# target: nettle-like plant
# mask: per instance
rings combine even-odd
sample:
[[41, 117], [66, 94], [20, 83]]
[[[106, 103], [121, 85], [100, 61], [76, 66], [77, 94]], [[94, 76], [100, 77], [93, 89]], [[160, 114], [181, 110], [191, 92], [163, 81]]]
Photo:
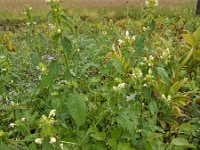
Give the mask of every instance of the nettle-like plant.
[[155, 17], [156, 7], [157, 7], [159, 3], [158, 4], [158, 0], [146, 0], [145, 3], [145, 9], [144, 16], [146, 24], [150, 29], [150, 30], [154, 30], [155, 26]]
[[[2, 93], [0, 97], [1, 110], [0, 135], [0, 149], [12, 149], [12, 145], [18, 149], [64, 149], [87, 150], [91, 149], [98, 150], [112, 149], [117, 150], [138, 150], [142, 149], [153, 150], [157, 149], [180, 150], [189, 148], [193, 149], [197, 148], [199, 135], [195, 130], [199, 128], [198, 120], [187, 121], [189, 117], [185, 110], [193, 101], [192, 96], [196, 96], [199, 92], [197, 79], [198, 72], [193, 73], [196, 62], [200, 60], [195, 56], [199, 54], [199, 29], [194, 33], [185, 34], [183, 40], [175, 41], [176, 37], [173, 21], [169, 22], [167, 27], [160, 32], [157, 27], [155, 8], [158, 2], [154, 0], [146, 1], [145, 11], [145, 17], [138, 20], [126, 19], [120, 27], [112, 19], [108, 21], [95, 23], [85, 22], [78, 26], [81, 35], [73, 35], [73, 21], [68, 16], [68, 12], [61, 7], [59, 0], [46, 0], [49, 10], [46, 21], [39, 23], [32, 14], [32, 8], [27, 6], [24, 13], [27, 17], [27, 28], [17, 34], [16, 38], [11, 39], [10, 34], [5, 34], [0, 46], [0, 92]], [[75, 52], [74, 47], [80, 48]], [[166, 31], [171, 28], [170, 34]], [[192, 64], [193, 70], [189, 70]]]

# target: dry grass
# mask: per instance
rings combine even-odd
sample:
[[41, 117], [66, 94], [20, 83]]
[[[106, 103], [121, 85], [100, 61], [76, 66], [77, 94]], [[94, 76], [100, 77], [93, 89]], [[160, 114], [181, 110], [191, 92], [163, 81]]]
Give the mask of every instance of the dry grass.
[[[77, 13], [80, 15], [99, 15], [99, 10], [104, 10], [100, 12], [106, 12], [106, 14], [115, 14], [112, 12], [116, 10], [119, 10], [119, 8], [124, 8], [126, 5], [126, 0], [63, 0], [62, 5], [66, 8], [73, 8], [76, 10], [71, 12], [73, 13], [71, 14]], [[23, 11], [25, 5], [29, 5], [33, 7], [34, 13], [36, 15], [44, 16], [42, 15], [46, 14], [46, 12], [48, 8], [45, 2], [45, 0], [0, 0], [0, 20], [6, 20], [4, 19], [13, 20], [21, 20], [24, 18]], [[170, 12], [177, 12], [182, 13], [183, 9], [188, 8], [194, 10], [195, 6], [196, 0], [159, 0], [160, 10], [167, 14]], [[144, 5], [145, 0], [127, 0], [129, 1], [129, 5], [133, 7], [137, 7], [137, 11], [141, 7], [138, 7]], [[113, 11], [110, 11], [110, 9], [113, 10]]]
[[[65, 7], [72, 8], [109, 8], [124, 7], [126, 3], [126, 0], [63, 0], [63, 4]], [[46, 9], [47, 7], [45, 3], [45, 0], [0, 0], [0, 9], [1, 11], [6, 10], [20, 10], [24, 8], [24, 5], [31, 5], [33, 8], [38, 9]], [[186, 5], [190, 4], [194, 4], [196, 0], [160, 0], [160, 4], [163, 6], [172, 7], [182, 5], [188, 6]], [[129, 3], [133, 6], [138, 6], [145, 3], [143, 2], [146, 0], [129, 0]]]

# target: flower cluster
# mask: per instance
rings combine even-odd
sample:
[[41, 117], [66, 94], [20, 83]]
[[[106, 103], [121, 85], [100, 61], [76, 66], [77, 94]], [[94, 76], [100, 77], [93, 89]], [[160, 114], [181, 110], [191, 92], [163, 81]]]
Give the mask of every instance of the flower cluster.
[[143, 74], [140, 68], [135, 68], [134, 70], [133, 68], [132, 75], [133, 79], [140, 80], [142, 78]]
[[42, 63], [39, 63], [38, 67], [37, 65], [36, 68], [37, 70], [41, 71], [42, 74], [47, 74], [47, 70], [48, 72], [46, 65]]
[[148, 57], [143, 57], [143, 63], [142, 61], [141, 66], [145, 65], [144, 64], [148, 66], [149, 67], [155, 66], [154, 65], [154, 60], [155, 60], [154, 56], [150, 55], [148, 59], [146, 58]]
[[[148, 75], [147, 73], [144, 79], [146, 81], [148, 81], [146, 82], [152, 85], [154, 81], [154, 78], [153, 73], [151, 69], [148, 70]], [[148, 85], [144, 86], [146, 85], [143, 86], [146, 87]]]
[[158, 0], [146, 0], [145, 3], [145, 4], [147, 7], [151, 5], [156, 6], [158, 6]]
[[169, 63], [171, 56], [170, 49], [168, 48], [164, 50], [163, 51], [160, 57], [163, 61], [164, 59], [164, 63], [167, 64]]
[[113, 91], [115, 91], [115, 92], [120, 90], [121, 89], [125, 88], [126, 84], [124, 83], [120, 83], [120, 85], [119, 83], [117, 87], [115, 86], [113, 86]]
[[55, 2], [61, 2], [61, 0], [45, 0], [46, 3]]

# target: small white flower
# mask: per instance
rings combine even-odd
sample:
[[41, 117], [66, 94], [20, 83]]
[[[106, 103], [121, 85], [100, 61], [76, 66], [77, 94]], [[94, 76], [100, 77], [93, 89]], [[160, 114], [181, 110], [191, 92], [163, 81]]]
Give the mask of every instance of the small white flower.
[[122, 45], [123, 42], [120, 38], [118, 41], [119, 45]]
[[158, 0], [154, 0], [154, 1], [155, 4], [153, 5], [158, 6]]
[[28, 12], [24, 11], [24, 15], [27, 15], [27, 13]]
[[56, 110], [54, 109], [52, 109], [49, 114], [49, 119], [51, 117], [55, 117], [56, 113], [55, 115]]
[[112, 50], [115, 51], [116, 51], [115, 46], [116, 45], [112, 44]]
[[135, 93], [133, 94], [129, 95], [131, 96], [126, 96], [126, 101], [134, 100], [136, 95]]
[[10, 101], [10, 105], [13, 106], [16, 104], [12, 101]]
[[154, 60], [154, 57], [151, 55], [150, 54], [149, 60]]
[[143, 27], [143, 28], [144, 33], [147, 29], [146, 27]]
[[161, 97], [164, 99], [166, 99], [166, 97], [163, 93]]
[[61, 33], [61, 29], [59, 29], [58, 28], [57, 33]]
[[10, 123], [9, 126], [11, 128], [13, 128], [17, 125], [14, 123]]
[[127, 32], [125, 33], [126, 37], [129, 37], [129, 31], [125, 31]]
[[56, 27], [54, 25], [50, 24], [48, 24], [48, 25], [50, 29], [54, 29]]
[[36, 140], [35, 138], [35, 143], [41, 145], [42, 143], [42, 139], [41, 138], [37, 138]]
[[52, 137], [50, 137], [50, 142], [48, 143], [53, 144], [56, 142], [56, 138]]
[[117, 92], [116, 91], [119, 89], [115, 86], [113, 86], [113, 91]]
[[145, 2], [145, 6], [149, 6], [149, 1], [147, 0]]
[[150, 68], [148, 71], [148, 74], [152, 75], [150, 74], [152, 74], [152, 70]]
[[32, 10], [32, 7], [29, 7], [29, 10]]
[[167, 101], [171, 101], [171, 97], [172, 99], [171, 95], [168, 95], [167, 100]]
[[29, 26], [30, 24], [30, 22], [27, 22], [26, 25]]
[[62, 142], [60, 145], [61, 150], [65, 149], [64, 148], [64, 146]]
[[147, 87], [147, 86], [146, 82], [144, 85], [143, 83], [143, 87]]
[[22, 123], [23, 122], [26, 121], [26, 118], [21, 118]]
[[122, 89], [123, 87], [124, 89], [126, 84], [124, 83], [122, 83], [118, 85], [118, 88], [121, 88]]
[[136, 35], [132, 36], [132, 40], [135, 41], [136, 40], [136, 36], [134, 36]]

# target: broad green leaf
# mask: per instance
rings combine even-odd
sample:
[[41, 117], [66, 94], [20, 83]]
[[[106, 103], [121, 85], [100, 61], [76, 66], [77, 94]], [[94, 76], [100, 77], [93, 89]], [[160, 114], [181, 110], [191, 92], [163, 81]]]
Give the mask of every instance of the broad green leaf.
[[117, 149], [117, 143], [116, 139], [109, 139], [107, 143], [112, 149]]
[[140, 35], [142, 36], [138, 36], [136, 39], [135, 44], [136, 55], [140, 55], [144, 49], [144, 44], [146, 37], [144, 35]]
[[32, 52], [30, 56], [31, 58], [32, 63], [35, 67], [36, 66], [41, 62], [41, 58], [38, 53], [34, 52]]
[[0, 150], [17, 150], [14, 148], [9, 146], [4, 143], [0, 143]]
[[188, 135], [192, 135], [191, 134], [195, 136], [195, 131], [193, 127], [191, 127], [193, 126], [188, 123], [183, 123], [183, 124], [179, 126], [179, 133], [183, 133]]
[[120, 142], [117, 147], [117, 150], [134, 150], [134, 148], [130, 146], [130, 144], [125, 142], [121, 143], [123, 142]]
[[104, 141], [106, 137], [106, 133], [104, 131], [100, 132], [97, 128], [96, 126], [91, 126], [89, 130], [90, 134], [90, 136], [96, 140], [100, 141]]
[[28, 148], [28, 150], [37, 150], [37, 145], [34, 143], [32, 143]]
[[157, 105], [155, 101], [151, 101], [149, 105], [149, 109], [152, 115], [157, 115], [158, 111]]
[[63, 50], [64, 48], [65, 55], [68, 57], [70, 57], [72, 52], [72, 45], [70, 41], [65, 34], [64, 37], [63, 35], [61, 39]]
[[178, 71], [183, 67], [184, 67], [191, 57], [193, 53], [194, 49], [192, 48], [189, 52], [184, 55], [180, 60], [179, 63], [180, 64], [179, 67]]
[[79, 95], [71, 94], [67, 99], [67, 107], [70, 114], [78, 126], [80, 126], [84, 124], [86, 120], [87, 113], [86, 104], [86, 100], [83, 96]]
[[198, 27], [198, 29], [194, 32], [193, 36], [196, 42], [196, 43], [200, 42], [200, 27]]
[[119, 138], [120, 137], [122, 133], [122, 129], [118, 127], [113, 127], [112, 131], [111, 132], [111, 137], [114, 138]]
[[166, 84], [169, 85], [170, 81], [170, 79], [167, 72], [164, 68], [160, 67], [157, 67], [156, 69], [159, 76], [160, 76], [161, 80], [162, 81]]
[[171, 141], [171, 145], [184, 147], [191, 148], [196, 148], [194, 145], [189, 143], [186, 139], [182, 138], [175, 138]]
[[41, 81], [39, 85], [39, 88], [42, 89], [49, 87], [53, 82], [58, 74], [60, 69], [60, 66], [56, 64], [53, 64], [52, 66], [48, 68], [49, 71], [47, 75], [43, 75]]

